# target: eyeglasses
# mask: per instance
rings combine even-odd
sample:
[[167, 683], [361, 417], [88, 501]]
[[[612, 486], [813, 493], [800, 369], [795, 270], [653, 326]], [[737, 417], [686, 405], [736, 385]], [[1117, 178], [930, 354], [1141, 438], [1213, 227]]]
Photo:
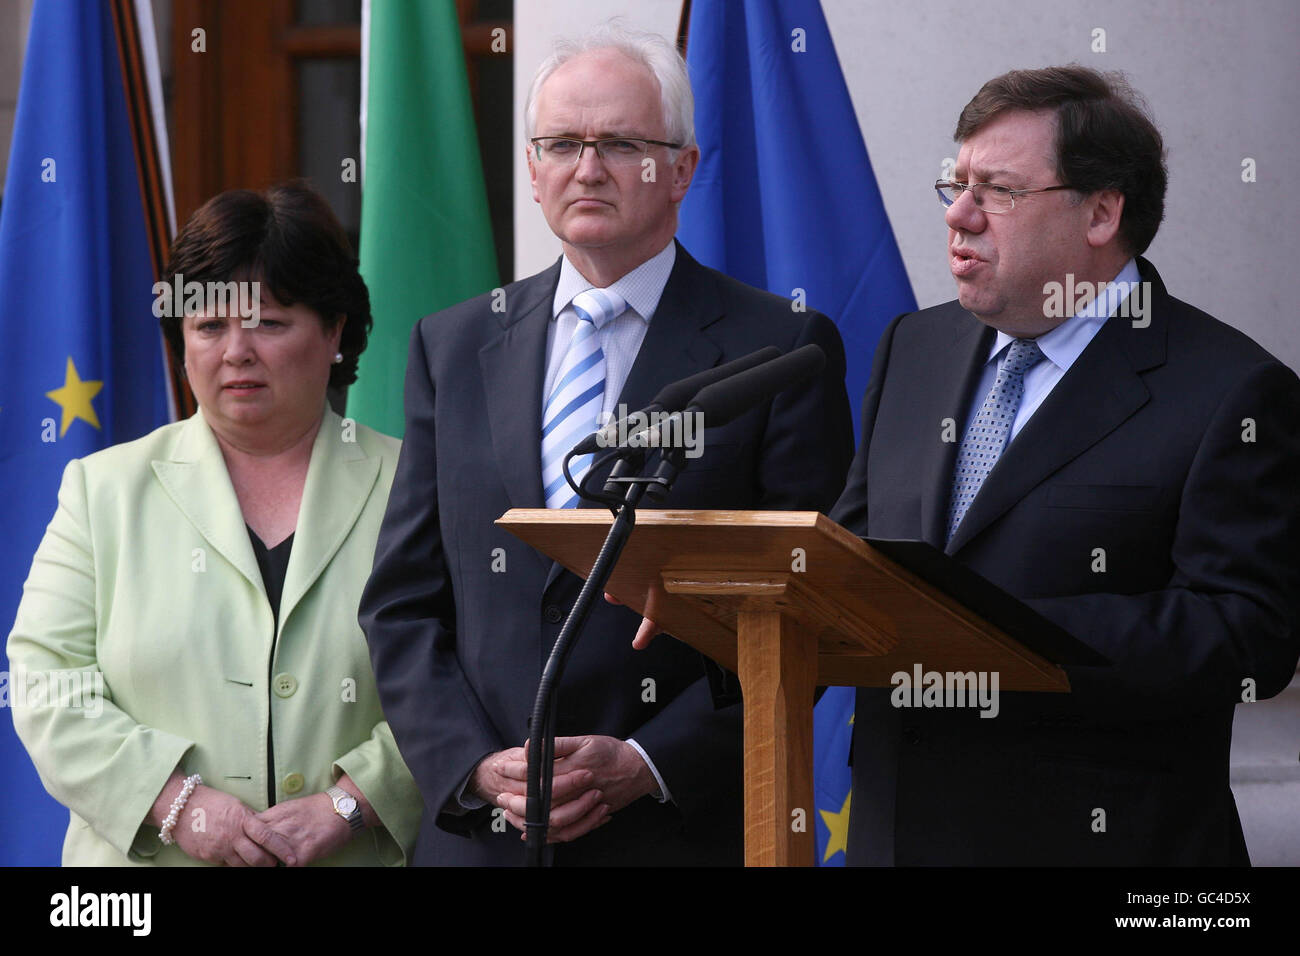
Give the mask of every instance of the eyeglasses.
[[946, 180], [940, 180], [935, 183], [935, 188], [941, 203], [945, 208], [952, 206], [967, 190], [971, 191], [976, 205], [987, 214], [1004, 214], [1014, 208], [1016, 197], [1022, 195], [1075, 188], [1069, 185], [1059, 185], [1037, 188], [1015, 189], [1002, 185], [987, 183], [978, 183], [968, 184]]
[[608, 166], [628, 166], [640, 164], [647, 154], [651, 146], [661, 146], [676, 149], [682, 148], [681, 144], [638, 138], [614, 138], [586, 141], [562, 137], [534, 137], [530, 141], [534, 148], [539, 162], [555, 166], [570, 166], [579, 163], [584, 147], [594, 147], [600, 160]]

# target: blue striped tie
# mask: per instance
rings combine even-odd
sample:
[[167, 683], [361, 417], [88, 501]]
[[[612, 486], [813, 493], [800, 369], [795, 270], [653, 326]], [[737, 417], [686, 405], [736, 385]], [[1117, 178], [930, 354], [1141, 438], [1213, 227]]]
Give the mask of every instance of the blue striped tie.
[[986, 478], [999, 458], [1006, 444], [1023, 396], [1025, 372], [1044, 357], [1035, 339], [1017, 339], [1012, 342], [994, 383], [964, 438], [958, 454], [949, 508], [946, 541], [951, 539]]
[[[599, 329], [627, 309], [627, 303], [618, 293], [608, 289], [590, 289], [576, 295], [571, 304], [579, 320], [544, 408], [541, 444], [542, 481], [546, 506], [550, 508], [573, 508], [579, 500], [566, 481], [562, 467], [564, 458], [574, 445], [599, 426], [598, 418], [603, 406], [606, 372], [605, 357], [599, 342]], [[593, 454], [574, 458], [569, 470], [579, 484], [594, 460]]]

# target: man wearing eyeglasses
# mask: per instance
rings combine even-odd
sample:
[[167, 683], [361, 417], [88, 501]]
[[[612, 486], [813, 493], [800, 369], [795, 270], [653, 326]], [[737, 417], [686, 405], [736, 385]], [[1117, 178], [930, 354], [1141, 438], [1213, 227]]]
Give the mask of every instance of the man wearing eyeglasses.
[[[680, 475], [666, 504], [672, 508], [829, 509], [839, 494], [853, 449], [841, 340], [831, 320], [702, 267], [674, 240], [678, 210], [698, 162], [686, 66], [667, 40], [612, 28], [559, 46], [534, 79], [526, 107], [527, 159], [534, 196], [564, 253], [548, 270], [422, 320], [413, 337], [407, 377], [405, 441], [361, 612], [386, 718], [426, 801], [416, 863], [509, 865], [523, 863], [527, 723], [544, 663], [583, 582], [492, 524], [509, 507], [574, 507], [580, 502], [563, 475], [564, 455], [605, 416], [643, 409], [663, 385], [770, 345], [785, 350], [816, 342], [828, 355], [823, 375], [730, 423], [704, 432], [703, 454]], [[556, 865], [739, 864], [742, 844], [740, 706], [715, 708], [699, 654], [669, 639], [642, 656], [627, 646], [639, 618], [602, 600], [594, 607], [558, 690], [556, 762], [550, 831]], [[575, 459], [572, 468], [579, 479], [590, 464]]]
[[1110, 667], [1067, 667], [1071, 694], [1002, 693], [995, 719], [976, 709], [896, 707], [889, 689], [857, 691], [848, 862], [879, 865], [1244, 865], [1250, 863], [1227, 775], [1234, 705], [1276, 695], [1294, 675], [1300, 646], [1300, 388], [1295, 374], [1242, 334], [1168, 294], [1154, 267], [1142, 257], [1162, 220], [1166, 179], [1161, 136], [1121, 79], [1075, 66], [1012, 72], [989, 81], [963, 110], [955, 134], [961, 146], [952, 180], [938, 182], [957, 301], [898, 318], [882, 336], [864, 403], [864, 429], [846, 489], [831, 516], [859, 535], [926, 540], [1054, 621], [1110, 660]]

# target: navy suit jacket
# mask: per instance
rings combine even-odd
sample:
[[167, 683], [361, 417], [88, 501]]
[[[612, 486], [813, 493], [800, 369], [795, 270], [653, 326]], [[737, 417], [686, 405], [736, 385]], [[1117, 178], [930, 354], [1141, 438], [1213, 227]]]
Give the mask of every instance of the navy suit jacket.
[[942, 537], [958, 441], [942, 441], [944, 419], [964, 424], [994, 333], [954, 302], [898, 318], [882, 336], [864, 403], [864, 431], [846, 488], [831, 517], [859, 535], [927, 540], [1071, 632], [1112, 661], [1112, 666], [1066, 668], [1074, 691], [1068, 695], [1002, 692], [999, 716], [981, 719], [976, 710], [894, 709], [887, 689], [858, 691], [852, 760], [854, 781], [847, 856], [849, 864], [1247, 864], [1248, 859], [1228, 777], [1232, 719], [1247, 680], [1259, 699], [1278, 693], [1295, 673], [1300, 640], [1300, 385], [1295, 374], [1241, 333], [1168, 295], [1153, 266], [1139, 259], [1142, 279], [1153, 284], [1148, 328], [1118, 315], [1109, 319], [999, 459], [950, 543]]
[[[426, 803], [415, 863], [519, 865], [525, 857], [517, 830], [494, 830], [489, 807], [463, 814], [445, 811], [473, 767], [487, 754], [522, 744], [542, 668], [582, 582], [492, 523], [510, 507], [543, 507], [539, 442], [547, 331], [559, 262], [547, 271], [505, 287], [505, 311], [493, 311], [491, 295], [477, 298], [423, 319], [413, 333], [406, 382], [406, 435], [361, 612], [384, 712]], [[664, 384], [770, 345], [786, 350], [816, 342], [829, 359], [821, 376], [705, 434], [703, 452], [678, 479], [666, 507], [828, 510], [839, 494], [853, 452], [841, 336], [830, 320], [697, 264], [679, 245], [673, 271], [619, 399], [631, 409], [643, 408]], [[663, 636], [644, 652], [630, 649], [640, 616], [598, 600], [564, 675], [558, 702], [558, 734], [634, 737], [652, 758], [672, 793], [672, 804], [643, 796], [598, 830], [555, 850], [556, 864], [740, 864], [742, 857], [740, 706], [716, 708], [697, 652]], [[645, 692], [644, 679], [655, 680], [653, 700]]]

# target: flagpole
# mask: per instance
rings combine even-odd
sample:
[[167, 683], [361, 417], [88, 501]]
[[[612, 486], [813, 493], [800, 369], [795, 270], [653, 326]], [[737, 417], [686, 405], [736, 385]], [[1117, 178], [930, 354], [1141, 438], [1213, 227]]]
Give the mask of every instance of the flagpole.
[[[165, 139], [165, 131], [156, 130], [149, 75], [157, 70], [146, 71], [145, 57], [157, 54], [143, 49], [135, 0], [111, 0], [112, 15], [122, 71], [126, 102], [136, 159], [146, 232], [155, 281], [162, 279], [174, 229], [168, 161], [160, 149], [160, 139]], [[195, 412], [194, 398], [182, 371], [159, 330], [159, 345], [167, 373], [165, 377], [172, 420], [187, 418]], [[151, 22], [147, 33], [153, 35]]]

